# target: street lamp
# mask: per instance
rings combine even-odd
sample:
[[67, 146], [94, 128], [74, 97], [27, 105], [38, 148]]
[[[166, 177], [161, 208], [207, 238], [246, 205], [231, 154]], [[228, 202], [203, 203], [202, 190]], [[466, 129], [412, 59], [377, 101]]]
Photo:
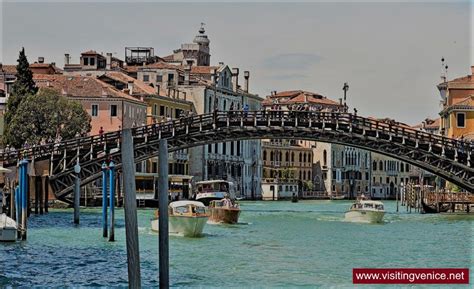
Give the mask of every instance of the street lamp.
[[346, 100], [347, 92], [349, 88], [349, 86], [347, 82], [345, 82], [343, 87], [344, 95], [344, 107], [346, 107]]

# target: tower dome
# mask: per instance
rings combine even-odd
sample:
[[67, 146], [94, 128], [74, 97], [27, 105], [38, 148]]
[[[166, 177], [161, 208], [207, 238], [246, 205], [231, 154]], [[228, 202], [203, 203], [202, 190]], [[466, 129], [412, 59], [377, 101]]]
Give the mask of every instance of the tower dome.
[[195, 36], [193, 42], [200, 45], [207, 46], [209, 45], [210, 41], [205, 33], [204, 24], [205, 23], [201, 23], [201, 26], [198, 32], [199, 32], [199, 34]]

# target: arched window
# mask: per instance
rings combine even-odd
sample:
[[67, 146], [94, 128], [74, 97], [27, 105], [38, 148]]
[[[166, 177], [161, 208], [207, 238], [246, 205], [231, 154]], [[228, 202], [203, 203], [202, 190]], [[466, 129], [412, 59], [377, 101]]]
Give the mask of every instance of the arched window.
[[302, 160], [302, 154], [300, 151], [299, 156], [299, 161], [301, 164]]
[[288, 162], [289, 162], [290, 158], [289, 160], [289, 154], [288, 150], [285, 154], [285, 161]]
[[263, 160], [266, 161], [267, 157], [267, 153], [268, 152], [264, 151], [263, 156]]
[[383, 163], [380, 159], [379, 164], [379, 170], [384, 171]]
[[327, 166], [327, 152], [325, 149], [323, 152], [323, 166]]
[[308, 180], [311, 180], [311, 171], [308, 171]]
[[306, 171], [303, 171], [303, 180], [307, 179], [306, 178]]
[[294, 152], [292, 152], [291, 155], [291, 162], [294, 162]]
[[302, 171], [299, 171], [299, 178], [301, 181], [302, 177]]
[[409, 172], [410, 168], [410, 166], [407, 162], [405, 171], [408, 172]]
[[303, 162], [306, 162], [307, 157], [306, 159], [307, 156], [306, 153], [303, 153]]
[[272, 150], [270, 153], [270, 161], [273, 161], [274, 159], [274, 154]]
[[377, 162], [375, 161], [374, 160], [372, 165], [373, 167], [373, 171], [377, 171]]
[[225, 112], [226, 108], [226, 101], [224, 98], [223, 105], [223, 109]]

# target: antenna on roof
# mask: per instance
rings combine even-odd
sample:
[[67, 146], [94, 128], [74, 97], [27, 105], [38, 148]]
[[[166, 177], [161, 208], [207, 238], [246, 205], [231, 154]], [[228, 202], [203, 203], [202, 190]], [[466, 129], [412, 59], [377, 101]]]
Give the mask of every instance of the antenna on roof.
[[442, 57], [441, 62], [442, 71], [441, 80], [442, 78], [443, 82], [446, 82], [447, 81], [447, 77], [448, 65], [445, 64], [445, 59], [446, 58]]

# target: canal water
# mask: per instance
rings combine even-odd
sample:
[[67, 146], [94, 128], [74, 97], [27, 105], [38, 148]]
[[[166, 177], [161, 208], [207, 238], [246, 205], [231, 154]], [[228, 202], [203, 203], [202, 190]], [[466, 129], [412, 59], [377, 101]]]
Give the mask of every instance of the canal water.
[[[416, 213], [406, 213], [405, 207], [400, 207], [400, 214], [395, 213], [395, 202], [386, 201], [387, 213], [382, 224], [359, 224], [344, 222], [344, 212], [350, 205], [350, 201], [300, 201], [299, 203], [283, 202], [242, 202], [241, 225], [206, 225], [203, 238], [170, 237], [170, 281], [173, 287], [225, 288], [230, 287], [246, 288], [291, 287], [305, 286], [312, 288], [352, 288], [352, 267], [445, 267], [470, 268], [472, 281], [474, 249], [472, 236], [474, 216], [423, 215]], [[81, 214], [81, 224], [77, 228], [72, 224], [73, 210], [53, 210], [48, 214], [29, 218], [28, 240], [22, 243], [0, 244], [0, 287], [8, 286], [29, 288], [36, 286], [108, 286], [127, 287], [127, 269], [123, 210], [117, 209], [116, 242], [109, 242], [101, 237], [101, 209], [82, 209]], [[155, 287], [158, 283], [158, 236], [150, 230], [150, 219], [153, 215], [153, 210], [138, 210], [142, 283], [144, 287]], [[443, 286], [409, 287], [412, 288], [448, 288]], [[456, 289], [469, 287], [457, 284]], [[397, 285], [391, 287], [386, 286], [382, 288], [401, 288]], [[372, 288], [364, 284], [358, 288]]]

